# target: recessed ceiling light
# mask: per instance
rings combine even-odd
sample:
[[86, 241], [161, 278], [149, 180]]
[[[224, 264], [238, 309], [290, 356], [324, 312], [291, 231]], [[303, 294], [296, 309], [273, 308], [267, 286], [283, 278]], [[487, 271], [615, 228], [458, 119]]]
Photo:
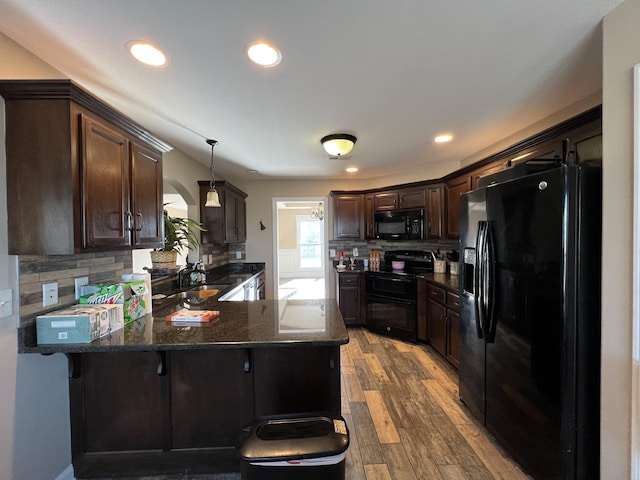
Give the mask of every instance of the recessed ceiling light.
[[434, 139], [435, 142], [440, 143], [445, 143], [450, 141], [453, 139], [453, 135], [449, 134], [443, 134], [436, 136]]
[[257, 41], [248, 45], [246, 51], [250, 60], [259, 65], [266, 67], [272, 67], [277, 65], [281, 62], [282, 56], [279, 50], [274, 46], [262, 41]]
[[255, 169], [247, 169], [246, 172], [249, 173], [254, 174], [259, 172]]
[[346, 172], [350, 173], [354, 173], [358, 171], [358, 168], [356, 167], [348, 167], [347, 169], [346, 167]]
[[133, 41], [127, 42], [126, 47], [134, 58], [143, 63], [152, 66], [164, 66], [167, 62], [167, 57], [161, 50], [149, 43], [144, 41], [135, 40]]

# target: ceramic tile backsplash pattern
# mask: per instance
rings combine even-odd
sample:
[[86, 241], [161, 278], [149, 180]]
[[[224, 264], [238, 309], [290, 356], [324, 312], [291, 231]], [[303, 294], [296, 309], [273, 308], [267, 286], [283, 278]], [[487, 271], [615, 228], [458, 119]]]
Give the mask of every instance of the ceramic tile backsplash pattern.
[[[132, 273], [132, 258], [131, 251], [108, 252], [72, 255], [48, 256], [19, 256], [20, 322], [21, 327], [31, 324], [37, 314], [47, 311], [58, 309], [64, 306], [76, 303], [74, 281], [75, 277], [88, 276], [90, 284], [103, 282], [118, 281], [123, 273]], [[53, 307], [42, 307], [42, 284], [58, 281], [58, 291], [59, 303]]]
[[216, 267], [228, 264], [230, 255], [229, 250], [229, 246], [225, 244], [218, 245], [208, 244], [200, 244], [199, 251], [200, 257], [204, 262], [207, 267]]
[[441, 253], [450, 252], [452, 249], [459, 250], [459, 245], [458, 241], [452, 240], [430, 241], [410, 241], [394, 242], [378, 240], [343, 241], [329, 240], [329, 248], [344, 252], [347, 257], [351, 255], [354, 247], [358, 249], [358, 258], [368, 257], [370, 252], [384, 252], [388, 250], [416, 250], [431, 251], [436, 252], [439, 248]]

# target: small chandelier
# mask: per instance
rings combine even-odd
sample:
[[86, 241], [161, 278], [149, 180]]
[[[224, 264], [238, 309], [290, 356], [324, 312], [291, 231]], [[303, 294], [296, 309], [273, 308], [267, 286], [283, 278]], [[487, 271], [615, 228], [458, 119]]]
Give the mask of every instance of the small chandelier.
[[318, 220], [322, 221], [324, 217], [324, 213], [322, 207], [322, 202], [320, 202], [319, 205], [313, 208], [311, 213], [311, 217]]
[[340, 157], [349, 154], [353, 148], [357, 140], [355, 136], [343, 133], [338, 133], [325, 136], [321, 139], [321, 143], [328, 154], [332, 156]]
[[207, 139], [206, 141], [211, 147], [211, 155], [210, 174], [211, 172], [210, 188], [207, 194], [206, 200], [205, 207], [221, 207], [218, 193], [215, 188], [214, 168], [213, 157], [213, 151], [214, 147], [218, 142], [212, 139]]

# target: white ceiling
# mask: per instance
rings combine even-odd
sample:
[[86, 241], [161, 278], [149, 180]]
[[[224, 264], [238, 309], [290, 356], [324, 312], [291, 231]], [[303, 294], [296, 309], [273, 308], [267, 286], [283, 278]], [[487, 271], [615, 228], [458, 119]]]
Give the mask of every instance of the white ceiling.
[[[602, 85], [601, 18], [621, 0], [107, 0], [0, 0], [0, 30], [53, 66], [184, 153], [209, 166], [210, 148], [203, 139], [212, 137], [220, 142], [215, 148], [216, 170], [227, 179], [293, 178], [340, 178], [348, 164], [361, 168], [355, 178], [370, 178], [411, 170], [427, 171], [429, 163], [461, 160], [559, 110], [599, 91]], [[124, 49], [125, 42], [135, 39], [147, 40], [162, 48], [170, 58], [169, 66], [157, 70], [135, 62]], [[284, 58], [279, 66], [267, 70], [249, 63], [243, 48], [256, 39], [266, 39], [279, 47]], [[319, 142], [321, 136], [338, 132], [352, 133], [359, 138], [349, 160], [329, 160]], [[444, 131], [452, 132], [456, 139], [447, 145], [435, 145], [432, 137]]]

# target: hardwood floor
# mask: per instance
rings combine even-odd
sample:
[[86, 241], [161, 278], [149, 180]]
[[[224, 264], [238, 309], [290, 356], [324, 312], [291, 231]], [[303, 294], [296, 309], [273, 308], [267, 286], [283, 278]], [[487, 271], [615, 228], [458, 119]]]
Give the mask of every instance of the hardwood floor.
[[455, 370], [428, 346], [408, 343], [377, 335], [363, 329], [349, 329], [350, 342], [342, 348], [342, 412], [349, 426], [351, 444], [346, 459], [346, 480], [353, 480], [525, 480], [529, 478], [507, 457], [458, 400], [457, 376]]
[[[413, 344], [374, 334], [365, 329], [349, 329], [350, 342], [341, 348], [342, 388], [342, 413], [349, 427], [350, 445], [346, 460], [346, 480], [526, 480], [530, 479], [507, 456], [459, 402], [456, 371], [430, 347], [423, 344]], [[197, 475], [187, 473], [180, 475], [167, 475], [152, 477], [123, 477], [119, 480], [240, 480], [240, 474]]]

